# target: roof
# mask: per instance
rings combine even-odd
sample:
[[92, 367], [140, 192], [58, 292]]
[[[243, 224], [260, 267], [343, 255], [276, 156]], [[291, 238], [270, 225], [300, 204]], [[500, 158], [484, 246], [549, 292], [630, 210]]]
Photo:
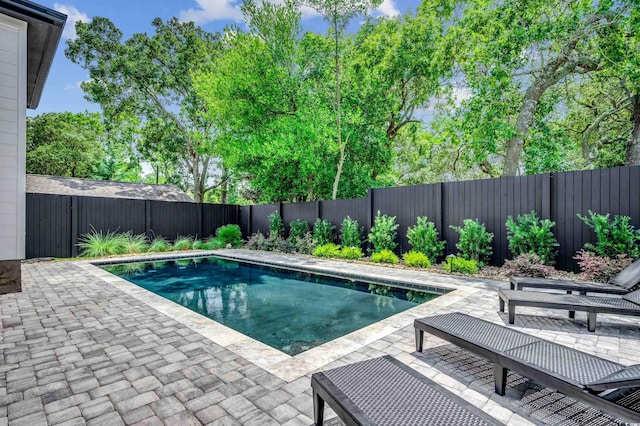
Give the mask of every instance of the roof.
[[0, 13], [24, 21], [28, 23], [27, 32], [27, 108], [34, 109], [38, 106], [48, 73], [60, 40], [67, 15], [26, 0], [0, 0]]
[[33, 193], [97, 197], [137, 199], [163, 201], [194, 202], [188, 195], [175, 185], [160, 185], [139, 183], [119, 182], [85, 179], [42, 175], [26, 174], [26, 193]]

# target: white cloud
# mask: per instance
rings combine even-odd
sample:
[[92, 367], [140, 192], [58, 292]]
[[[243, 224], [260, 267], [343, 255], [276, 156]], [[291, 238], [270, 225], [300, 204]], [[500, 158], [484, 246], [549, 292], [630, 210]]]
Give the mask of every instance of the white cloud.
[[88, 23], [90, 19], [86, 13], [80, 11], [74, 6], [55, 3], [54, 5], [54, 9], [68, 16], [63, 32], [62, 37], [69, 39], [75, 39], [76, 35], [75, 26], [77, 21]]
[[67, 83], [64, 88], [65, 91], [80, 89], [82, 89], [81, 85], [83, 83], [91, 81], [91, 79], [86, 79], [88, 80], [84, 80], [78, 81], [74, 83]]
[[384, 16], [390, 17], [394, 17], [400, 15], [399, 11], [396, 7], [394, 0], [384, 0], [382, 4], [376, 9], [374, 10]]
[[227, 20], [242, 21], [243, 16], [238, 3], [236, 0], [196, 0], [200, 8], [183, 10], [179, 12], [179, 19], [182, 21], [192, 21], [199, 25], [207, 24], [207, 23], [218, 20]]
[[460, 107], [463, 101], [467, 100], [467, 99], [471, 98], [472, 94], [472, 92], [470, 88], [466, 87], [454, 87], [451, 94], [454, 101], [454, 103], [456, 107]]

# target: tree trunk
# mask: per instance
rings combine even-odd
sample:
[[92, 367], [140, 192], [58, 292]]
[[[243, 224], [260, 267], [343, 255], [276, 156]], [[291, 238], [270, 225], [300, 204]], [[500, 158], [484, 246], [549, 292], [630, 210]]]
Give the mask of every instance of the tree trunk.
[[633, 129], [629, 137], [627, 144], [627, 153], [625, 165], [628, 166], [640, 165], [640, 94], [635, 94], [632, 99], [633, 109], [632, 121], [633, 123]]
[[336, 200], [339, 183], [340, 178], [344, 162], [344, 154], [345, 148], [342, 143], [341, 134], [341, 104], [340, 81], [340, 72], [339, 49], [339, 35], [337, 29], [335, 32], [335, 81], [336, 111], [337, 141], [340, 151], [340, 158], [334, 182], [332, 199]]
[[222, 172], [222, 176], [224, 180], [221, 187], [221, 204], [227, 204], [228, 188], [228, 180], [226, 177], [228, 171], [227, 169], [223, 167]]
[[345, 158], [345, 153], [346, 143], [340, 147], [340, 157], [334, 182], [333, 188], [332, 199], [336, 201], [337, 197], [338, 186]]

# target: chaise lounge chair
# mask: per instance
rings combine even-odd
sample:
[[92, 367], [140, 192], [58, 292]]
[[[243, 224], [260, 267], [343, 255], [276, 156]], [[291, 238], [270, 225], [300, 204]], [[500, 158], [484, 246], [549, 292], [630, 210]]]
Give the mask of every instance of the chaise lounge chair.
[[551, 309], [566, 309], [570, 311], [570, 318], [573, 311], [582, 311], [587, 312], [587, 324], [589, 332], [595, 332], [597, 313], [604, 313], [631, 316], [640, 316], [640, 290], [636, 290], [619, 297], [593, 296], [563, 294], [510, 290], [498, 290], [500, 311], [504, 312], [506, 304], [508, 308], [508, 320], [510, 324], [514, 324], [515, 318], [515, 307], [520, 306], [537, 307]]
[[496, 394], [505, 395], [508, 370], [512, 370], [541, 384], [553, 388], [566, 395], [627, 421], [640, 423], [640, 365], [626, 366], [554, 343], [487, 321], [460, 313], [451, 313], [414, 320], [417, 352], [422, 352], [425, 331], [443, 339], [484, 358], [493, 363]]
[[601, 293], [622, 295], [628, 293], [632, 288], [640, 283], [640, 258], [609, 280], [608, 283], [587, 282], [583, 281], [560, 280], [537, 278], [514, 276], [510, 277], [510, 284], [511, 290], [522, 290], [526, 288], [536, 288], [562, 290], [571, 294], [571, 292], [578, 292], [582, 295], [589, 293]]
[[312, 375], [311, 381], [314, 401], [314, 421], [317, 426], [322, 426], [324, 418], [324, 403], [326, 402], [347, 425], [386, 425], [390, 426], [409, 425], [496, 425], [502, 424], [479, 409], [393, 358], [389, 356], [385, 356], [348, 365]]

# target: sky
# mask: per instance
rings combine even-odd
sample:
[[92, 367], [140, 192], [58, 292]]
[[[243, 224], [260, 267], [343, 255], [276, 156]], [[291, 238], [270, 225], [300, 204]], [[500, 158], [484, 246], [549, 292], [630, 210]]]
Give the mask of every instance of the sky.
[[[69, 112], [100, 111], [99, 106], [84, 99], [84, 94], [80, 86], [81, 82], [88, 79], [88, 71], [73, 63], [65, 57], [64, 52], [67, 41], [75, 36], [74, 28], [77, 21], [89, 22], [95, 16], [107, 17], [123, 32], [125, 40], [133, 34], [142, 32], [153, 33], [151, 23], [154, 18], [159, 17], [165, 20], [175, 16], [184, 21], [193, 21], [208, 31], [213, 32], [223, 31], [225, 27], [231, 24], [244, 25], [240, 8], [241, 0], [50, 0], [35, 0], [38, 4], [60, 11], [68, 16], [62, 39], [59, 45], [37, 110], [28, 110], [28, 115], [32, 116], [48, 112]], [[371, 13], [375, 16], [393, 16], [415, 10], [421, 0], [384, 0], [381, 6]], [[312, 10], [303, 10], [302, 26], [304, 31], [326, 32], [326, 26], [320, 16]]]

